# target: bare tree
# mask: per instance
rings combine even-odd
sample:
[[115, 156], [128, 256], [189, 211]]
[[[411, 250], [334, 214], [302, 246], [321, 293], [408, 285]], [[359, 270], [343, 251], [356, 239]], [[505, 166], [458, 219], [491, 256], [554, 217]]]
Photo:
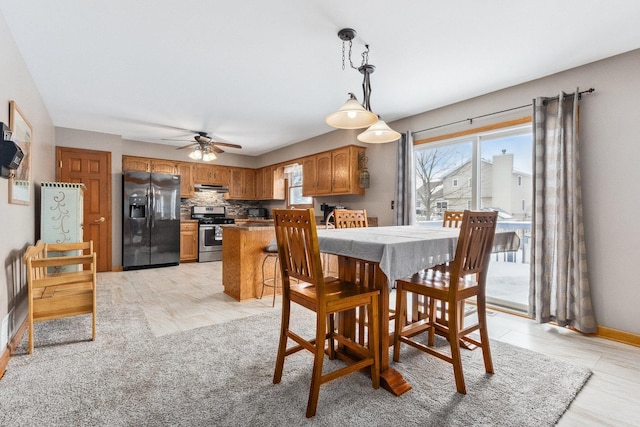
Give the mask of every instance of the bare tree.
[[416, 195], [424, 210], [424, 215], [429, 219], [434, 209], [438, 190], [442, 188], [442, 177], [447, 173], [461, 166], [463, 158], [461, 153], [455, 145], [416, 151], [415, 155], [416, 173]]

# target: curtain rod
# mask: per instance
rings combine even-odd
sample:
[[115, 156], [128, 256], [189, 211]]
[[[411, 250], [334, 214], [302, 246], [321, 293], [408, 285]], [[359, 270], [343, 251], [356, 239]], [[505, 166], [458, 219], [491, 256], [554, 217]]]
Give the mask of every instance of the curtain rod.
[[[534, 104], [530, 103], [528, 104], [519, 106], [486, 114], [473, 117], [449, 123], [437, 126], [416, 131], [412, 132], [414, 134], [428, 131], [461, 123], [468, 122], [472, 124], [474, 119], [482, 118], [494, 115], [516, 110], [532, 106]], [[586, 90], [578, 93], [578, 99], [580, 100], [583, 94], [592, 94], [595, 90], [594, 88], [590, 88]], [[559, 95], [554, 97], [547, 98], [545, 100], [558, 99]], [[574, 94], [567, 94], [567, 96], [571, 96]]]

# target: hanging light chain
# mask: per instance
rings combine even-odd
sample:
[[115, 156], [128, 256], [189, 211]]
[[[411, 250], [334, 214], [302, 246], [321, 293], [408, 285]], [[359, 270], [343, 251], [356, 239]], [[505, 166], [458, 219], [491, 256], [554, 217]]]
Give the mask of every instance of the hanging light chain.
[[[349, 48], [348, 57], [350, 65], [350, 67], [354, 69], [358, 69], [358, 67], [355, 67], [352, 61], [352, 40], [349, 40]], [[342, 45], [342, 70], [345, 70], [345, 40], [343, 40]]]

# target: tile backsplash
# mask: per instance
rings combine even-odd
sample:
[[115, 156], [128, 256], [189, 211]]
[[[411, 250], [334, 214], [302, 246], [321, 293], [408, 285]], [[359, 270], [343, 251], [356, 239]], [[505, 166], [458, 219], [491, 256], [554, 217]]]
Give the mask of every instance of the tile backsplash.
[[235, 200], [226, 200], [224, 197], [224, 193], [220, 193], [212, 191], [196, 191], [193, 198], [185, 199], [181, 199], [181, 216], [190, 218], [192, 206], [226, 206], [226, 215], [232, 217], [245, 216], [247, 208], [259, 206], [258, 202]]

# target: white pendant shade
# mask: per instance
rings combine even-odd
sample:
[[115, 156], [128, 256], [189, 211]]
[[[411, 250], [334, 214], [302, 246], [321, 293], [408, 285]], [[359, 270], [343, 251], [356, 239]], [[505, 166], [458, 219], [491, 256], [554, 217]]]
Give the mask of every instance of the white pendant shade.
[[365, 109], [352, 94], [351, 98], [345, 102], [343, 106], [337, 111], [327, 116], [326, 123], [335, 128], [344, 129], [358, 129], [370, 126], [377, 121], [377, 115]]
[[395, 141], [401, 138], [401, 134], [391, 129], [383, 120], [379, 119], [376, 123], [371, 126], [365, 131], [361, 133], [357, 136], [357, 139], [362, 142], [369, 143], [385, 143]]

